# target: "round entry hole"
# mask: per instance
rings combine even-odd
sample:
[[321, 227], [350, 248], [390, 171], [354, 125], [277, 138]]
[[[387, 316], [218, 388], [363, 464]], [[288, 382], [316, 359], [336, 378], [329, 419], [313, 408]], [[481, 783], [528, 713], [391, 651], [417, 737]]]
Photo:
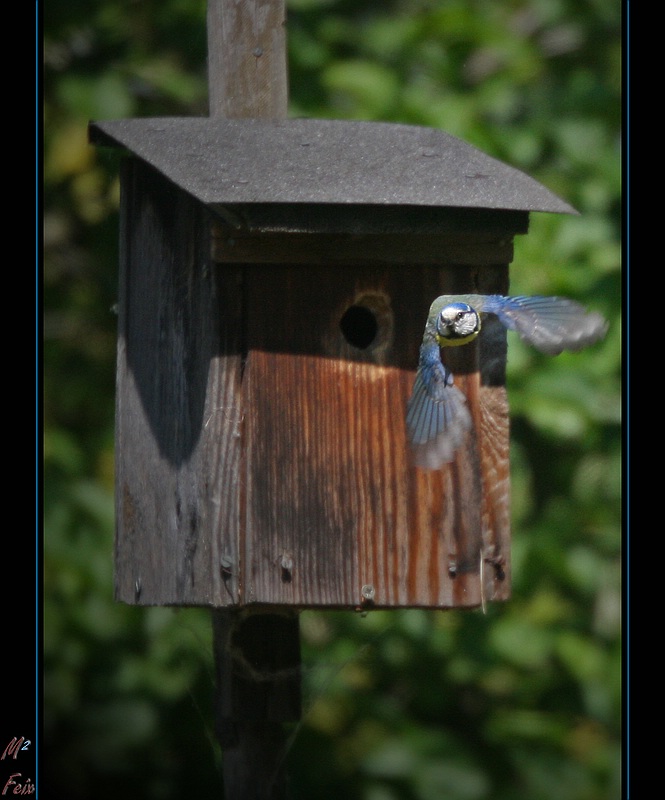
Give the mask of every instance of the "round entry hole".
[[365, 306], [361, 305], [352, 305], [345, 312], [340, 320], [340, 328], [347, 342], [358, 349], [365, 349], [370, 346], [376, 337], [378, 330], [378, 323], [374, 312]]

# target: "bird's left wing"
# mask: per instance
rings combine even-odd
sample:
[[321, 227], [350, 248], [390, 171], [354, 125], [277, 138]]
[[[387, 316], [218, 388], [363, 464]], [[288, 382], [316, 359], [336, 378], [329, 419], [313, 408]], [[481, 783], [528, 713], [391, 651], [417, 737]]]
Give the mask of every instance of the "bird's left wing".
[[608, 325], [605, 319], [597, 312], [590, 312], [577, 302], [563, 297], [533, 296], [470, 295], [467, 301], [480, 312], [495, 314], [506, 328], [517, 331], [521, 338], [542, 352], [551, 355], [559, 354], [564, 350], [577, 351], [596, 342], [605, 335]]

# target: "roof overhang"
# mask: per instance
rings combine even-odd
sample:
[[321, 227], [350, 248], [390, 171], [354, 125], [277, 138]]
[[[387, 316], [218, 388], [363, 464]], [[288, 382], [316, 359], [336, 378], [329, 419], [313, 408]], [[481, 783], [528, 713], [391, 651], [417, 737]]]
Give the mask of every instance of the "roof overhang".
[[573, 208], [532, 178], [445, 132], [432, 128], [392, 123], [306, 119], [269, 120], [206, 118], [146, 118], [92, 122], [88, 130], [92, 144], [124, 148], [156, 169], [174, 183], [222, 215], [230, 217], [253, 206], [253, 216], [287, 219], [284, 227], [290, 227], [300, 212], [325, 218], [333, 207], [351, 220], [356, 213], [379, 211], [381, 217], [406, 214], [432, 220], [436, 228], [443, 209], [473, 209], [479, 211], [577, 213]]

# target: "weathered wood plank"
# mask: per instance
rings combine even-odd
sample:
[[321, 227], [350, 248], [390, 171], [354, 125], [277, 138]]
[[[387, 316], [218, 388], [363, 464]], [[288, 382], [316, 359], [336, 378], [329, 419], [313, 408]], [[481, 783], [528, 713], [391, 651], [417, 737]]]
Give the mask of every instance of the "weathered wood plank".
[[441, 234], [437, 235], [389, 234], [359, 236], [355, 235], [269, 234], [249, 236], [219, 225], [213, 225], [212, 258], [219, 263], [235, 264], [246, 263], [282, 263], [311, 265], [317, 263], [353, 266], [364, 263], [377, 263], [410, 266], [415, 263], [441, 266], [458, 264], [462, 261], [470, 266], [482, 266], [511, 262], [513, 255], [513, 239], [508, 237], [492, 237], [479, 233], [463, 235]]
[[237, 463], [240, 445], [239, 426], [240, 335], [237, 272], [214, 270], [209, 257], [209, 218], [204, 209], [150, 168], [131, 160], [123, 169], [122, 220], [116, 418], [116, 597], [127, 602], [145, 604], [227, 604], [235, 600], [235, 578], [222, 576], [219, 563], [224, 554], [237, 559], [238, 521]]

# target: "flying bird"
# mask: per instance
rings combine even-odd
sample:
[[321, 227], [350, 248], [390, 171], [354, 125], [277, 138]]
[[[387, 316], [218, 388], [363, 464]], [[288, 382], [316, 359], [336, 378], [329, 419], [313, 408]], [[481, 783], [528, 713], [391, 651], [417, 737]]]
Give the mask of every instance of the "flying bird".
[[467, 294], [439, 296], [431, 305], [426, 323], [412, 395], [408, 401], [406, 418], [407, 436], [413, 451], [416, 465], [424, 469], [438, 469], [453, 459], [472, 423], [464, 394], [455, 386], [452, 373], [442, 362], [440, 348], [464, 345], [474, 340], [480, 333], [483, 317], [494, 314], [507, 329], [516, 331], [522, 339], [546, 354], [556, 355], [565, 350], [578, 351], [601, 339], [607, 331], [608, 323], [600, 314], [588, 311], [575, 301], [560, 297], [534, 296], [514, 296]]

